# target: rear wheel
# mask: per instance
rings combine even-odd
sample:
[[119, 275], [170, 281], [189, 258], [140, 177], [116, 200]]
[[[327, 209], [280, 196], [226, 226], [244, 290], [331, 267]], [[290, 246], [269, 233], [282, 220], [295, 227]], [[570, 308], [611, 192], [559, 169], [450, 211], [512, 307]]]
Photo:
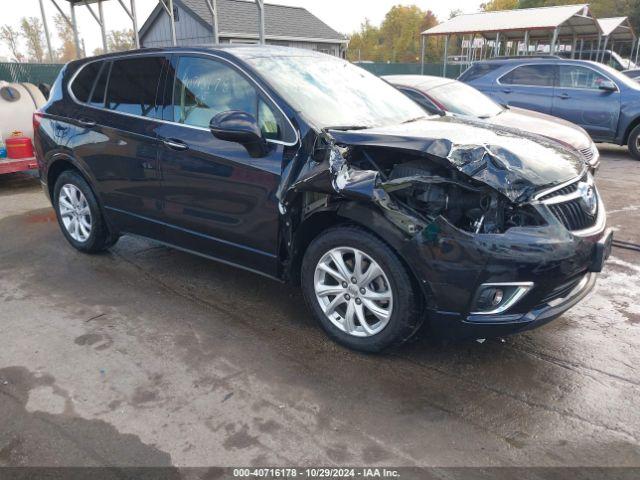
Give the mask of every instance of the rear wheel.
[[629, 136], [628, 143], [628, 148], [631, 155], [635, 160], [640, 160], [640, 125], [637, 125], [631, 132]]
[[309, 307], [325, 331], [336, 341], [350, 348], [368, 352], [378, 352], [388, 347], [400, 344], [410, 338], [420, 325], [419, 301], [407, 270], [396, 254], [379, 239], [362, 229], [348, 226], [330, 229], [314, 240], [305, 253], [302, 270], [302, 281], [304, 296]]
[[105, 223], [96, 198], [88, 184], [81, 175], [74, 171], [69, 170], [62, 173], [57, 179], [54, 189], [53, 202], [59, 224], [63, 234], [67, 240], [74, 248], [87, 253], [94, 253], [102, 251], [110, 247], [117, 241], [117, 237], [111, 235]]

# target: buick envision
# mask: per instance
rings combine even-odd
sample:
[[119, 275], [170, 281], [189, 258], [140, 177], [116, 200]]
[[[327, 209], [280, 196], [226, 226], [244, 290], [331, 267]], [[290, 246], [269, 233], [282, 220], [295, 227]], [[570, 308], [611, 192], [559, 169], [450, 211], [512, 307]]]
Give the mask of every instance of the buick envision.
[[548, 139], [470, 119], [426, 115], [421, 107], [382, 80], [343, 60], [314, 52], [277, 47], [232, 46], [211, 48], [175, 48], [112, 54], [68, 63], [57, 78], [48, 103], [34, 116], [35, 142], [42, 183], [54, 206], [62, 232], [72, 246], [88, 254], [110, 248], [121, 234], [136, 234], [284, 282], [300, 283], [310, 310], [329, 335], [342, 344], [364, 351], [378, 351], [409, 339], [426, 319], [433, 330], [448, 336], [477, 338], [518, 332], [550, 321], [587, 296], [610, 250], [611, 234], [605, 227], [605, 209], [583, 160], [574, 150]]

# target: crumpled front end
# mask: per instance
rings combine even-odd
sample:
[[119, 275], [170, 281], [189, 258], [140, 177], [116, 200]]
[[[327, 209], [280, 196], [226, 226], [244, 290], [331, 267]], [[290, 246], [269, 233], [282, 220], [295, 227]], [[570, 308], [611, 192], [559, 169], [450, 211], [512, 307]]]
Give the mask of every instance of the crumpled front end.
[[[292, 217], [312, 215], [315, 210], [332, 210], [373, 229], [395, 247], [422, 287], [433, 326], [458, 336], [503, 335], [556, 317], [589, 292], [610, 248], [610, 235], [605, 232], [605, 211], [591, 178], [580, 159], [559, 147], [559, 157], [569, 159], [564, 166], [530, 168], [527, 161], [509, 149], [488, 143], [457, 144], [448, 139], [385, 137], [369, 132], [329, 132], [307, 141], [307, 147], [297, 152], [307, 159], [290, 162], [278, 194], [282, 212], [287, 219], [289, 245], [295, 245], [295, 226], [301, 222]], [[314, 192], [312, 200], [300, 205], [300, 196]], [[562, 174], [555, 185], [548, 180], [554, 176], [553, 170]], [[351, 213], [363, 208], [371, 213]], [[542, 151], [550, 151], [551, 147], [543, 145]]]

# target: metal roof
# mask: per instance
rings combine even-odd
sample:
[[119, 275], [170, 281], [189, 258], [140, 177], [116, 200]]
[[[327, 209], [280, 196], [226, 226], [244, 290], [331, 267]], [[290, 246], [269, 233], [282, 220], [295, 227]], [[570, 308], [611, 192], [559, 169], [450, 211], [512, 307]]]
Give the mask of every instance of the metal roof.
[[597, 19], [604, 36], [608, 36], [616, 40], [635, 40], [635, 34], [631, 25], [627, 17], [613, 17], [609, 18]]
[[[347, 43], [347, 38], [330, 27], [304, 8], [265, 3], [265, 24], [266, 38], [301, 40], [334, 43]], [[257, 38], [259, 29], [258, 20], [258, 11], [254, 0], [217, 0], [216, 5], [218, 13], [218, 25], [220, 37], [242, 37]], [[204, 0], [174, 0], [174, 5], [179, 5], [189, 11], [202, 23], [211, 28], [211, 14]], [[159, 4], [140, 30], [140, 35], [143, 36], [158, 15], [164, 12]]]
[[559, 36], [569, 36], [575, 33], [581, 36], [590, 35], [596, 35], [601, 32], [600, 27], [597, 22], [591, 15], [587, 4], [509, 10], [459, 15], [421, 33], [424, 35], [479, 34], [489, 38], [495, 35], [483, 35], [499, 32], [508, 38], [522, 38], [524, 31], [529, 31], [532, 38], [549, 36], [554, 29], [559, 28]]

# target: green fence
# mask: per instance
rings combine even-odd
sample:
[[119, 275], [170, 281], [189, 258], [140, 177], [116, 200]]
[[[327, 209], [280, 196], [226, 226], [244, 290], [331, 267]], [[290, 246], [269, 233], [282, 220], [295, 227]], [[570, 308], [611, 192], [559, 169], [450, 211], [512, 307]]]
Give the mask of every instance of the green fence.
[[63, 66], [62, 64], [41, 64], [19, 63], [0, 63], [0, 80], [4, 80], [10, 82], [26, 82], [35, 84], [44, 83], [52, 85]]
[[[19, 63], [0, 63], [0, 80], [12, 82], [27, 82], [35, 84], [43, 83], [52, 84], [63, 66], [62, 64], [41, 64]], [[417, 75], [421, 74], [421, 65], [417, 63], [358, 63], [359, 66], [377, 75], [395, 75], [408, 74]], [[428, 63], [424, 65], [424, 75], [442, 76], [443, 65], [439, 63]], [[462, 65], [448, 65], [447, 70], [447, 77], [456, 78], [466, 67]]]
[[[365, 69], [378, 76], [387, 75], [421, 75], [421, 65], [417, 63], [357, 63], [357, 65]], [[424, 75], [442, 76], [443, 70], [443, 64], [439, 63], [428, 63], [424, 65]], [[467, 67], [463, 65], [447, 65], [447, 77], [452, 78], [457, 78]]]

